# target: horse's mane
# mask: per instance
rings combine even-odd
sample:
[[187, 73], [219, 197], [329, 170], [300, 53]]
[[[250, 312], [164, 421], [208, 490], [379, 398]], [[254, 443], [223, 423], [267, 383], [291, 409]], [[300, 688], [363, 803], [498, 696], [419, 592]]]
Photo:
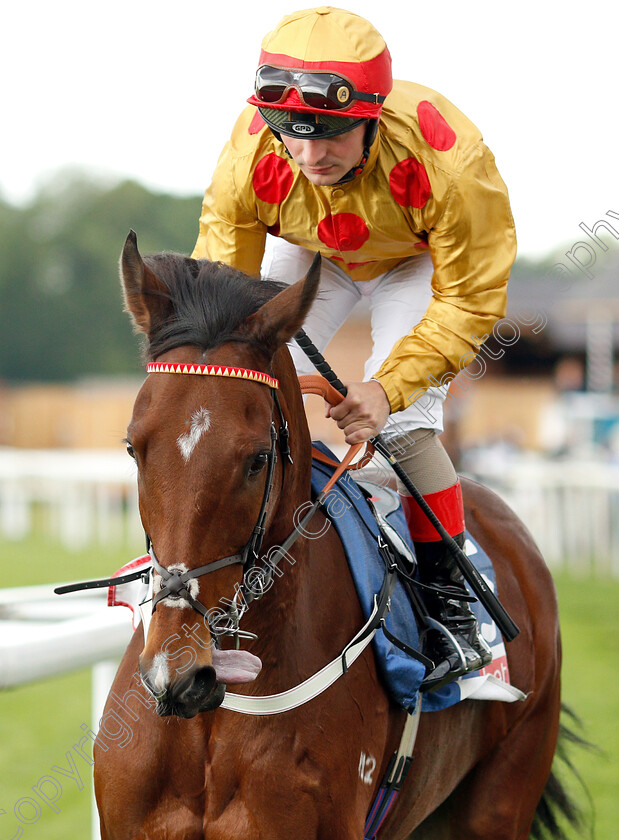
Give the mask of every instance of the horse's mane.
[[163, 294], [171, 306], [171, 313], [163, 322], [155, 325], [149, 336], [147, 356], [152, 359], [179, 346], [190, 345], [207, 350], [233, 340], [246, 341], [250, 340], [238, 331], [238, 326], [283, 288], [283, 284], [253, 278], [240, 271], [220, 263], [193, 259], [176, 253], [164, 253], [145, 257], [144, 261], [168, 290]]

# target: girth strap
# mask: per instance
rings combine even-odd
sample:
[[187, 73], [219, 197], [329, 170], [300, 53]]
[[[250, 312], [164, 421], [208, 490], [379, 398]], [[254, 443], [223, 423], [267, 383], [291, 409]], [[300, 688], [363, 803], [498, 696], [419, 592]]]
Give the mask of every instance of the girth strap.
[[367, 817], [364, 832], [364, 840], [375, 840], [378, 833], [401, 789], [411, 764], [420, 719], [421, 707], [421, 698], [418, 693], [415, 711], [407, 716], [398, 748], [390, 760], [376, 797]]

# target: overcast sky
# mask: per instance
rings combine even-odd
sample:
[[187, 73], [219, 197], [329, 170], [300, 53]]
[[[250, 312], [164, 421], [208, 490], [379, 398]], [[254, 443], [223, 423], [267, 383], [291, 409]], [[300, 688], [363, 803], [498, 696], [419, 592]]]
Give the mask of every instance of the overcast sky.
[[[286, 13], [311, 5], [241, 0], [232, 2], [181, 0], [159, 4], [144, 0], [109, 0], [100, 4], [60, 0], [9, 4], [3, 8], [0, 62], [3, 84], [0, 193], [6, 200], [23, 204], [60, 168], [79, 166], [100, 176], [132, 177], [152, 188], [178, 194], [201, 194], [209, 181], [219, 153], [251, 88], [262, 36]], [[609, 210], [619, 212], [617, 27], [619, 8], [614, 2], [518, 2], [445, 0], [433, 3], [356, 0], [344, 6], [370, 19], [383, 35], [391, 51], [395, 75], [435, 88], [457, 105], [481, 130], [510, 192], [522, 256], [536, 257], [570, 248], [583, 236], [579, 222], [591, 226]]]

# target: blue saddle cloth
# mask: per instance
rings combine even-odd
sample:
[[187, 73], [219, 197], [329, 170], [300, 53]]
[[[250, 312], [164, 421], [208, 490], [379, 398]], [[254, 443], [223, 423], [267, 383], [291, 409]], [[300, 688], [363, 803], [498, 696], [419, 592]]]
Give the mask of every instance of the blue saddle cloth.
[[[380, 591], [385, 575], [385, 565], [377, 550], [378, 526], [366, 499], [357, 483], [346, 472], [336, 483], [325, 500], [325, 508], [342, 541], [365, 618], [369, 618], [374, 605], [374, 596]], [[395, 646], [379, 629], [372, 640], [378, 668], [390, 696], [407, 711], [411, 712], [415, 709], [417, 693], [425, 674], [424, 666]], [[398, 579], [391, 600], [391, 608], [386, 620], [386, 626], [391, 633], [414, 649], [419, 649], [419, 636], [414, 615], [404, 588]], [[461, 699], [460, 680], [431, 693], [423, 693], [422, 711], [437, 711], [453, 705]], [[486, 554], [467, 532], [467, 553], [479, 570], [494, 587], [495, 577], [491, 562]], [[386, 517], [410, 548], [414, 550], [403, 511], [396, 493], [386, 490], [394, 496], [395, 510]], [[321, 491], [335, 469], [314, 459], [312, 473], [312, 489], [315, 495]], [[483, 606], [476, 601], [472, 606], [480, 624], [492, 625], [492, 620]], [[323, 443], [314, 442], [314, 447], [330, 457], [336, 458]], [[502, 643], [501, 636], [497, 633], [497, 643]]]

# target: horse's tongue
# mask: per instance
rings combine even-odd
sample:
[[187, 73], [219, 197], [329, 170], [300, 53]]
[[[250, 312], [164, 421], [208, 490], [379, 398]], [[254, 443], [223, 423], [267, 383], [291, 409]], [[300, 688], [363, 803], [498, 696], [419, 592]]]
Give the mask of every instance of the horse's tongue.
[[239, 650], [214, 650], [212, 656], [213, 664], [218, 682], [228, 684], [239, 684], [253, 681], [260, 672], [262, 664], [260, 659], [247, 651]]

